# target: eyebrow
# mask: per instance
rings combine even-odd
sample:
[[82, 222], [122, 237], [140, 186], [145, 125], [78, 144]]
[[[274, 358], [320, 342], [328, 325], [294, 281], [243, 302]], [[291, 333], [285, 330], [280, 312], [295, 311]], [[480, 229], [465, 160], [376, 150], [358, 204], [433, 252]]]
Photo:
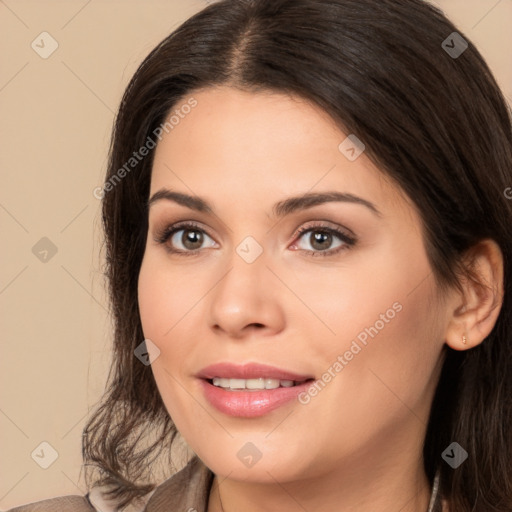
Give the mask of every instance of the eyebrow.
[[[272, 211], [274, 216], [280, 218], [300, 210], [311, 208], [318, 205], [330, 202], [343, 202], [356, 204], [364, 206], [377, 216], [383, 216], [373, 203], [353, 194], [334, 191], [319, 193], [306, 193], [302, 195], [285, 199], [274, 204]], [[155, 203], [162, 200], [172, 201], [176, 203], [196, 211], [211, 214], [214, 209], [205, 199], [198, 196], [193, 196], [163, 188], [154, 193], [147, 203], [148, 209]]]

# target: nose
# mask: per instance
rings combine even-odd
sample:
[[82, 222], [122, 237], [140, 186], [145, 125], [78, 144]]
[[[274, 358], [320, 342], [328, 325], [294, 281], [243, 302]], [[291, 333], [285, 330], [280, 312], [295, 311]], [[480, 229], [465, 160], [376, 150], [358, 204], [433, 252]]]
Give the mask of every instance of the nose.
[[282, 285], [271, 270], [267, 266], [267, 259], [264, 251], [253, 263], [248, 263], [234, 251], [227, 271], [210, 293], [209, 320], [212, 329], [231, 338], [240, 339], [252, 334], [256, 331], [262, 336], [272, 336], [283, 330], [285, 323], [285, 318], [282, 300]]

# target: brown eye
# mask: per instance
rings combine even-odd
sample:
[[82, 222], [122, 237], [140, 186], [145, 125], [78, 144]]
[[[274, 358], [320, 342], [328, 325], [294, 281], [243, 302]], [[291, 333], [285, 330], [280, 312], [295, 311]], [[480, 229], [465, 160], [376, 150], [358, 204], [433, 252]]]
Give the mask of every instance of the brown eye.
[[335, 228], [320, 225], [318, 226], [302, 227], [299, 231], [296, 238], [297, 242], [293, 243], [292, 249], [300, 249], [313, 256], [327, 256], [336, 254], [341, 251], [349, 248], [355, 245], [357, 240], [355, 237]]
[[210, 247], [216, 245], [211, 237], [200, 227], [190, 223], [168, 226], [162, 233], [156, 235], [155, 240], [159, 243], [166, 246], [167, 250], [172, 253], [176, 253], [185, 255], [194, 254], [200, 250], [203, 246]]
[[184, 229], [177, 232], [177, 233], [182, 232], [180, 240], [181, 244], [188, 250], [195, 250], [200, 248], [203, 242], [203, 235], [200, 231], [187, 229]]
[[310, 242], [312, 247], [317, 250], [324, 250], [329, 249], [333, 241], [333, 237], [330, 233], [323, 231], [311, 231], [310, 234]]

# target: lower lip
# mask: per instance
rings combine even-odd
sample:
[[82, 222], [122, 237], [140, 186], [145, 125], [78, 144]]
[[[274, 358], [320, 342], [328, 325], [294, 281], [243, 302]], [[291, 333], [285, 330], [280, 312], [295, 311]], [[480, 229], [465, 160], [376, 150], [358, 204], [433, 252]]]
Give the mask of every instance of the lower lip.
[[208, 401], [217, 409], [221, 412], [228, 415], [238, 417], [255, 417], [262, 416], [296, 399], [299, 394], [307, 389], [314, 381], [307, 381], [301, 384], [290, 387], [280, 387], [275, 389], [248, 391], [236, 390], [238, 391], [230, 391], [214, 385], [204, 379], [200, 379], [204, 393]]

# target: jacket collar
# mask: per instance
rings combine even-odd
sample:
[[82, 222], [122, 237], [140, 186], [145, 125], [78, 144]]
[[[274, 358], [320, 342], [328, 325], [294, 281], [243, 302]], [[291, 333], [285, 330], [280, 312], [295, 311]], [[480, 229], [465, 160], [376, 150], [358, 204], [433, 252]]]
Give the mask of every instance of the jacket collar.
[[143, 512], [169, 512], [169, 510], [181, 510], [186, 511], [194, 508], [197, 512], [207, 512], [207, 508], [209, 495], [214, 476], [213, 472], [199, 459], [197, 455], [194, 455], [187, 465], [180, 471], [162, 483], [155, 489], [145, 507]]

